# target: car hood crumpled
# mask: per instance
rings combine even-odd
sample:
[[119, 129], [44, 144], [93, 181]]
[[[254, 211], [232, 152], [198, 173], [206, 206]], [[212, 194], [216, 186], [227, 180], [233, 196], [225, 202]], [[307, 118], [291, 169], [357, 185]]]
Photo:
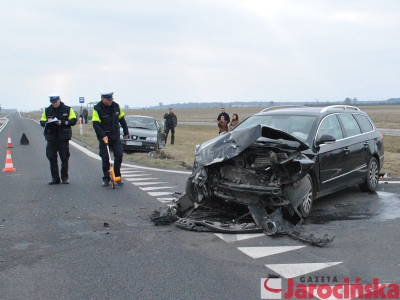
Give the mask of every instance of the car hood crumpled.
[[236, 129], [228, 133], [222, 134], [215, 138], [196, 147], [195, 162], [199, 165], [206, 166], [227, 160], [238, 155], [252, 144], [262, 137], [268, 139], [268, 142], [273, 143], [278, 147], [285, 144], [283, 141], [275, 143], [269, 140], [284, 140], [291, 144], [298, 151], [303, 151], [309, 149], [309, 148], [306, 144], [295, 137], [282, 131], [260, 124], [255, 126], [242, 129]]

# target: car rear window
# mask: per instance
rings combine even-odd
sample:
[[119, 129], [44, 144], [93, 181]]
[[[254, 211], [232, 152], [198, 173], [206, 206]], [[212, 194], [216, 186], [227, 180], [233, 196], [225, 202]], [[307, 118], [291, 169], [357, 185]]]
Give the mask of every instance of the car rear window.
[[373, 127], [371, 123], [365, 115], [357, 114], [353, 114], [353, 115], [357, 121], [361, 129], [361, 132], [364, 133], [368, 132], [373, 131]]

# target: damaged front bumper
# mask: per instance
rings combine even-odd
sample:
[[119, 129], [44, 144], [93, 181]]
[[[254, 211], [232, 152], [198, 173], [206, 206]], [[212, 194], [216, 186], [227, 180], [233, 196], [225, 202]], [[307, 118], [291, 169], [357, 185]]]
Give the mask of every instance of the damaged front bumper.
[[300, 233], [299, 226], [303, 220], [302, 214], [298, 209], [306, 197], [312, 197], [313, 186], [311, 178], [308, 173], [314, 164], [314, 157], [309, 157], [301, 153], [309, 147], [294, 137], [275, 129], [260, 124], [251, 128], [247, 128], [230, 132], [203, 144], [196, 149], [196, 157], [192, 175], [188, 179], [186, 187], [186, 194], [177, 201], [175, 206], [169, 207], [169, 215], [174, 215], [178, 227], [189, 230], [202, 231], [210, 231], [222, 233], [259, 233], [263, 232], [267, 235], [287, 235], [307, 243], [320, 246], [330, 243], [333, 239], [326, 236], [322, 239]]

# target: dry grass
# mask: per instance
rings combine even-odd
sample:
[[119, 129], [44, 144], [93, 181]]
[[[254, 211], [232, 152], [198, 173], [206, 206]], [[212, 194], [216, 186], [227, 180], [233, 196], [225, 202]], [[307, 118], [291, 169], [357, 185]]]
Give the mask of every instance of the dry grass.
[[[171, 145], [167, 143], [164, 155], [159, 157], [151, 157], [146, 153], [124, 154], [124, 161], [130, 161], [143, 164], [167, 168], [179, 168], [190, 169], [194, 159], [195, 146], [213, 138], [218, 135], [218, 130], [217, 126], [208, 126], [182, 125], [178, 122], [215, 122], [216, 117], [220, 113], [221, 109], [191, 109], [175, 110], [178, 120], [175, 137], [175, 145]], [[382, 128], [400, 129], [400, 113], [399, 106], [361, 107], [366, 111], [374, 122], [377, 127]], [[400, 177], [400, 137], [384, 136], [385, 152], [385, 163], [382, 171], [389, 174], [393, 177]], [[79, 125], [73, 126], [73, 137], [79, 140], [93, 148], [98, 149], [98, 143], [90, 121], [89, 124], [83, 124], [83, 135], [80, 135], [80, 130]], [[152, 116], [161, 122], [166, 110], [128, 110], [125, 114], [136, 114]], [[241, 120], [261, 110], [263, 108], [236, 108], [234, 109], [227, 109], [228, 114], [237, 113]], [[24, 117], [30, 117], [36, 119], [40, 119], [41, 113], [24, 113]]]

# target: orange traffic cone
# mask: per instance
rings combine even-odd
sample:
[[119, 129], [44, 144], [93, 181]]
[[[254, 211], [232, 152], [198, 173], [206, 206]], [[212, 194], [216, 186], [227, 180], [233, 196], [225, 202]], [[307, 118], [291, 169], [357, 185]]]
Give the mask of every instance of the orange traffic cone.
[[7, 150], [7, 154], [6, 158], [5, 167], [2, 171], [5, 172], [15, 172], [16, 170], [13, 166], [11, 155], [11, 154], [10, 150]]
[[7, 148], [13, 148], [11, 140], [10, 134], [8, 134], [8, 139]]

